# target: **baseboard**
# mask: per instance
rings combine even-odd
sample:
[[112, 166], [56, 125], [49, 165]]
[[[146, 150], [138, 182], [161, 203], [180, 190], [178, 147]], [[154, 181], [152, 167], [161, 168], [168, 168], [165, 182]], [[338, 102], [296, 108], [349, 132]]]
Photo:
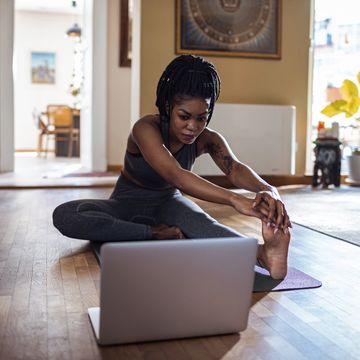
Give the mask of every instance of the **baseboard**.
[[[312, 175], [260, 175], [265, 181], [274, 186], [295, 185], [299, 184], [300, 185], [304, 184], [305, 185], [312, 185]], [[225, 175], [217, 175], [215, 176], [201, 176], [205, 179], [219, 186], [226, 188], [234, 188], [234, 186], [228, 179]], [[121, 172], [123, 168], [123, 165], [112, 165], [108, 164], [107, 167], [107, 171]], [[348, 177], [342, 174], [341, 179], [341, 184], [347, 184], [345, 180]]]
[[116, 172], [121, 172], [123, 168], [123, 166], [121, 165], [114, 165], [108, 164], [107, 167], [107, 171]]
[[[260, 175], [265, 181], [272, 185], [277, 187], [284, 185], [305, 184], [310, 185], [312, 177], [310, 176], [298, 176], [294, 175], [294, 176], [288, 175], [290, 176], [270, 175]], [[235, 186], [226, 178], [228, 177], [220, 175], [218, 176], [202, 176], [207, 180], [219, 186], [227, 188], [232, 188]]]
[[[15, 152], [18, 153], [25, 153], [25, 152], [27, 153], [31, 152], [33, 153], [37, 153], [37, 149], [15, 149]], [[51, 153], [54, 153], [55, 151], [54, 149], [50, 149], [46, 152]], [[45, 152], [47, 151], [45, 149], [41, 149], [40, 153], [41, 152]]]
[[[299, 184], [310, 185], [312, 184], [312, 175], [260, 175], [265, 181], [274, 186], [295, 185]], [[207, 180], [220, 186], [227, 188], [232, 188], [234, 187], [230, 181], [228, 180], [226, 176], [202, 176]], [[341, 177], [341, 183], [346, 185], [345, 179], [348, 177], [343, 175]]]

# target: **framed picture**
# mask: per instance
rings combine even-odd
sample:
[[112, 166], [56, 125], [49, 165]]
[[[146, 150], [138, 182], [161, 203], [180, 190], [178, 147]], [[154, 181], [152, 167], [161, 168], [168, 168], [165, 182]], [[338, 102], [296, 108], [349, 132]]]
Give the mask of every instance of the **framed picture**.
[[56, 54], [52, 52], [31, 52], [31, 82], [38, 84], [55, 84], [55, 71], [56, 73], [55, 60]]
[[132, 0], [120, 0], [120, 37], [119, 35], [120, 42], [120, 46], [119, 67], [131, 67], [131, 53], [132, 33], [131, 28], [132, 30]]
[[281, 59], [281, 0], [218, 0], [214, 1], [200, 0], [177, 0], [176, 7], [176, 53], [181, 54], [188, 53], [211, 56], [224, 56]]

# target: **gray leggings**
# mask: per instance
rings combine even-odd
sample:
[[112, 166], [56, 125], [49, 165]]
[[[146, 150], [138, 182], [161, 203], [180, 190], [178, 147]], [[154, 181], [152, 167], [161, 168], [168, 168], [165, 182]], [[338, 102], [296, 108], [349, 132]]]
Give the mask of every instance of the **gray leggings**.
[[100, 242], [152, 239], [151, 225], [164, 224], [171, 226], [178, 226], [187, 238], [236, 237], [243, 236], [234, 230], [217, 222], [192, 201], [182, 195], [179, 190], [173, 189], [157, 191], [141, 188], [121, 176], [111, 197], [107, 200], [100, 200], [90, 199], [71, 201], [58, 206], [53, 213], [53, 222], [55, 227], [64, 235], [69, 237]]

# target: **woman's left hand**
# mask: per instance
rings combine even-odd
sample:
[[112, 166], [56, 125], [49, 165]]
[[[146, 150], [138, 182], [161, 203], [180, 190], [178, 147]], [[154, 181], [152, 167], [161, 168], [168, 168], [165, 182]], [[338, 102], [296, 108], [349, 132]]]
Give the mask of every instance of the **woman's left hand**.
[[281, 199], [277, 191], [276, 190], [272, 191], [261, 191], [257, 193], [255, 198], [253, 204], [254, 209], [258, 209], [262, 205], [266, 205], [268, 208], [268, 220], [267, 218], [268, 223], [272, 223], [278, 228], [285, 229], [292, 226], [284, 204]]

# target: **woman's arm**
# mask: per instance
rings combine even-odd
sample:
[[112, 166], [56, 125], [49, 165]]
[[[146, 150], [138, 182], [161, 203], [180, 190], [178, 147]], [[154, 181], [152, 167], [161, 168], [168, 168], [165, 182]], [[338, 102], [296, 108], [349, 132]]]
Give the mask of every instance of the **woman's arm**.
[[218, 186], [208, 181], [193, 173], [182, 168], [170, 152], [164, 145], [158, 125], [150, 118], [143, 118], [134, 125], [131, 136], [141, 152], [143, 157], [158, 174], [163, 177], [166, 181], [185, 193], [191, 196], [204, 200], [232, 206], [239, 212], [243, 214], [260, 218], [264, 220], [268, 218], [268, 209], [262, 204], [255, 208], [253, 206], [254, 200], [250, 199]]
[[267, 204], [269, 211], [268, 222], [272, 222], [271, 218], [275, 220], [276, 227], [292, 227], [284, 205], [281, 200], [280, 196], [277, 189], [266, 182], [248, 166], [240, 162], [233, 153], [225, 139], [218, 133], [207, 128], [202, 135], [201, 142], [202, 152], [207, 152], [232, 183], [237, 187], [257, 193], [253, 206], [256, 208], [261, 204]]

